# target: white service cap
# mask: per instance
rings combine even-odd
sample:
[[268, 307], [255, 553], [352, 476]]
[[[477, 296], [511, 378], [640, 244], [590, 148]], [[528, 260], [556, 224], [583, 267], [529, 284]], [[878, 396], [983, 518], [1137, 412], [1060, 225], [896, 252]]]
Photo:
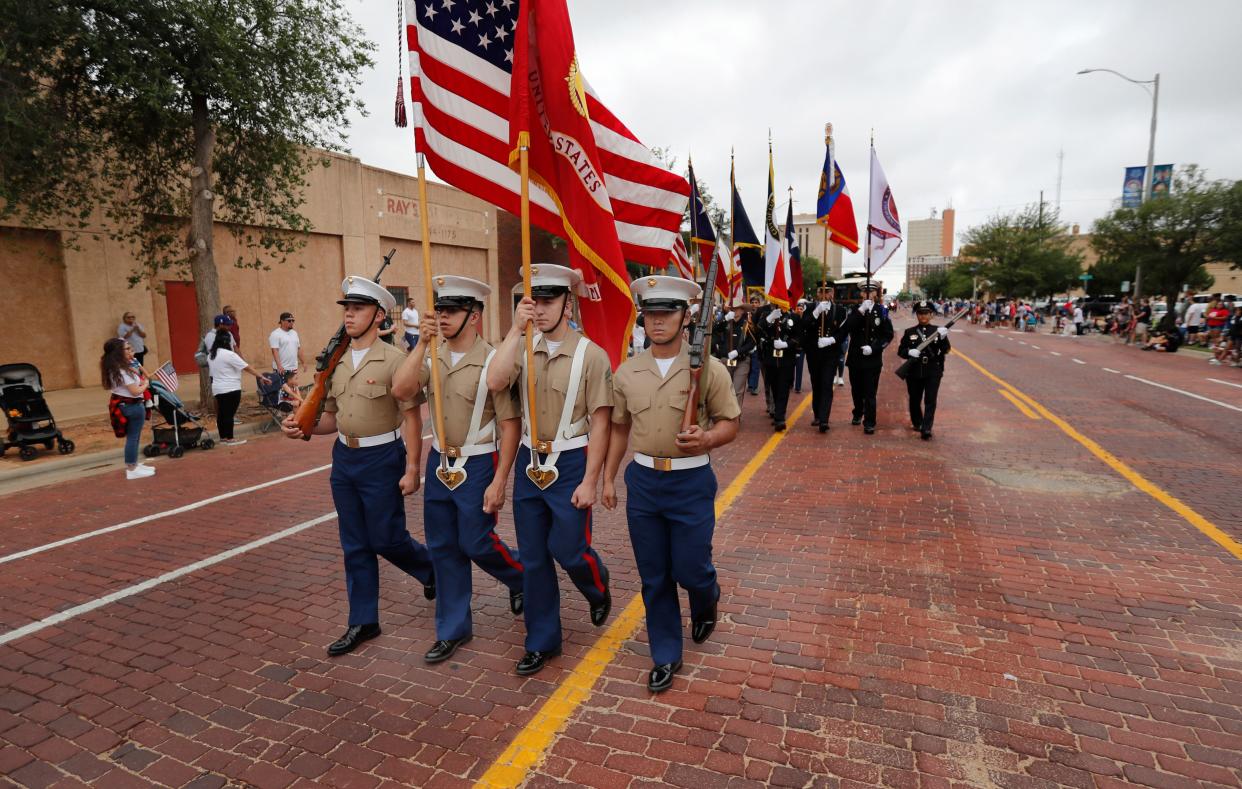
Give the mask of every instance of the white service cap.
[[391, 315], [395, 312], [396, 304], [395, 299], [386, 288], [366, 278], [351, 275], [345, 278], [342, 283], [342, 291], [345, 296], [336, 303], [340, 304], [355, 303], [374, 304], [379, 306]]
[[490, 286], [484, 282], [466, 277], [451, 275], [437, 275], [433, 277], [434, 297], [434, 307], [448, 307], [469, 308], [476, 302], [481, 305], [491, 292]]
[[641, 306], [646, 310], [676, 309], [688, 307], [690, 301], [701, 296], [703, 290], [697, 283], [677, 277], [667, 276], [645, 276], [631, 282], [631, 289]]

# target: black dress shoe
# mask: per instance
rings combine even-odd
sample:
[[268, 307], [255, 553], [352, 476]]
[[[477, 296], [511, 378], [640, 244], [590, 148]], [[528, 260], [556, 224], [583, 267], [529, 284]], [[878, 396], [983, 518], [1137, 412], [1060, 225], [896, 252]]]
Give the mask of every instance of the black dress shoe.
[[436, 580], [434, 574], [433, 574], [429, 583], [423, 585], [423, 594], [425, 599], [431, 601], [436, 599]]
[[697, 620], [692, 620], [692, 625], [691, 632], [693, 643], [700, 644], [707, 640], [715, 629], [717, 618], [717, 606], [713, 605], [709, 612], [702, 618]]
[[452, 657], [459, 647], [472, 639], [472, 634], [461, 638], [446, 640], [437, 640], [429, 650], [424, 654], [424, 661], [428, 664], [436, 664], [444, 661]]
[[785, 421], [781, 420], [774, 423], [774, 432], [782, 432], [787, 429], [787, 425]]
[[671, 686], [673, 678], [676, 673], [682, 666], [682, 661], [680, 660], [673, 663], [657, 665], [650, 672], [647, 686], [649, 691], [657, 693], [667, 690]]
[[562, 650], [559, 647], [550, 651], [528, 651], [517, 664], [515, 670], [518, 675], [523, 676], [533, 675], [541, 670], [549, 660], [562, 654]]
[[822, 433], [829, 431], [830, 427], [826, 421], [820, 423], [818, 427], [819, 432]]
[[515, 615], [520, 615], [524, 609], [524, 592], [520, 590], [516, 591], [510, 590], [509, 594], [510, 608], [511, 612]]
[[868, 435], [874, 434], [875, 432], [875, 428], [873, 427], [868, 427], [864, 426], [864, 433]]
[[351, 652], [363, 642], [374, 638], [381, 634], [381, 627], [376, 623], [361, 625], [351, 625], [341, 637], [327, 647], [327, 653], [331, 656], [339, 656]]
[[926, 441], [930, 440], [933, 436], [932, 432], [928, 431], [923, 431], [921, 435], [922, 440]]
[[855, 426], [860, 425], [862, 421], [861, 417], [852, 417], [850, 424]]
[[590, 604], [590, 620], [593, 625], [597, 627], [601, 626], [607, 619], [611, 610], [612, 601], [610, 592], [610, 588], [606, 586], [604, 593], [604, 598], [602, 602], [598, 604]]

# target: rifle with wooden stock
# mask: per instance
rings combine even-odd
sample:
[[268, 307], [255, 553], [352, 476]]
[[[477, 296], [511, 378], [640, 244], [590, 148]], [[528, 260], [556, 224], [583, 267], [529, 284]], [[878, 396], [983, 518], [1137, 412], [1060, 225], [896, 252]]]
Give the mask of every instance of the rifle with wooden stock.
[[[907, 358], [894, 372], [900, 378], [905, 380], [911, 372], [913, 367], [919, 360]], [[943, 327], [947, 329], [951, 327], [962, 317], [969, 311], [970, 307], [966, 307], [953, 316]], [[917, 350], [921, 353], [928, 346], [938, 338], [938, 334], [934, 333], [926, 338], [917, 346]]]
[[711, 338], [710, 326], [714, 310], [715, 282], [719, 265], [719, 255], [713, 254], [707, 270], [703, 296], [698, 316], [691, 327], [688, 351], [689, 361], [690, 384], [681, 429], [682, 433], [697, 423], [697, 413], [700, 396], [700, 379], [705, 361], [710, 352], [708, 345]]
[[[316, 359], [316, 370], [311, 388], [301, 402], [294, 414], [294, 419], [303, 439], [309, 441], [313, 431], [320, 419], [325, 406], [328, 382], [350, 345], [350, 340], [343, 322], [336, 332]], [[382, 264], [372, 280], [378, 284], [384, 270], [390, 263], [396, 252], [394, 247], [383, 259]]]

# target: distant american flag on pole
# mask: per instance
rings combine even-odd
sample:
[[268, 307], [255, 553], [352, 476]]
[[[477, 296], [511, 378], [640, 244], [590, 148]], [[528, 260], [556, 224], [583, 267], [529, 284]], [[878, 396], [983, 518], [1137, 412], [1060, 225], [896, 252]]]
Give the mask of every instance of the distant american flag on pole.
[[179, 383], [179, 379], [171, 361], [165, 363], [153, 373], [155, 377], [162, 384], [167, 391], [172, 392], [177, 390]]
[[[507, 165], [511, 147], [509, 119], [514, 37], [520, 3], [515, 0], [405, 0], [405, 6], [416, 146], [439, 178], [516, 215], [519, 211], [520, 180], [518, 173]], [[624, 259], [657, 268], [666, 266], [689, 196], [688, 181], [664, 168], [628, 128], [585, 85], [586, 109], [602, 159], [600, 163]], [[532, 223], [559, 235], [565, 234], [557, 207], [547, 193], [532, 183], [530, 201]], [[547, 88], [565, 90], [564, 84]]]
[[693, 268], [688, 256], [687, 250], [682, 237], [679, 233], [675, 239], [669, 259], [677, 275], [684, 279], [693, 280]]

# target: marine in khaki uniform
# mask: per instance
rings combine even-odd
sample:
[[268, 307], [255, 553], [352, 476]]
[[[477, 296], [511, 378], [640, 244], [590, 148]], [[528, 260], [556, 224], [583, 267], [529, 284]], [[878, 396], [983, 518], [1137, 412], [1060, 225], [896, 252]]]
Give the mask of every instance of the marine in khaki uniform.
[[675, 277], [656, 276], [639, 279], [631, 285], [646, 315], [646, 329], [652, 344], [649, 352], [622, 363], [615, 376], [612, 433], [604, 474], [603, 504], [610, 509], [617, 505], [615, 478], [629, 441], [635, 454], [625, 473], [629, 533], [640, 577], [653, 667], [648, 678], [649, 691], [666, 691], [682, 664], [682, 623], [677, 586], [685, 588], [689, 596], [692, 641], [702, 644], [715, 628], [720, 589], [712, 559], [712, 541], [715, 523], [714, 500], [718, 485], [707, 452], [731, 442], [737, 434], [740, 410], [729, 373], [720, 362], [706, 355], [700, 378], [700, 400], [696, 424], [681, 432], [691, 377], [683, 328], [688, 322], [688, 302], [701, 289], [694, 283]]
[[478, 335], [486, 297], [492, 289], [485, 283], [465, 277], [443, 275], [434, 277], [434, 313], [422, 316], [417, 344], [394, 378], [393, 391], [397, 396], [428, 403], [433, 412], [437, 405], [432, 388], [428, 346], [435, 335], [443, 338], [438, 357], [445, 436], [439, 436], [433, 418], [433, 445], [428, 457], [424, 488], [424, 529], [437, 579], [436, 639], [423, 660], [432, 664], [447, 660], [472, 637], [471, 607], [472, 581], [471, 561], [508, 587], [512, 613], [522, 613], [522, 569], [517, 552], [510, 549], [494, 531], [519, 442], [520, 420], [518, 407], [508, 392], [492, 393], [486, 388], [486, 371], [494, 356], [494, 349]]
[[[606, 352], [568, 325], [572, 310], [571, 292], [580, 286], [581, 276], [570, 268], [543, 263], [532, 266], [532, 298], [519, 301], [511, 330], [500, 345], [486, 376], [492, 392], [514, 391], [522, 403], [522, 436], [514, 476], [514, 518], [524, 573], [526, 652], [515, 668], [518, 675], [533, 675], [562, 650], [559, 589], [553, 560], [562, 567], [588, 602], [591, 622], [598, 627], [606, 621], [611, 608], [608, 571], [591, 544], [592, 508], [598, 496], [599, 478], [607, 448], [612, 400], [612, 371]], [[532, 320], [536, 331], [533, 370], [526, 370], [524, 329]], [[527, 376], [534, 376], [536, 436], [531, 437], [531, 416], [527, 399]]]
[[[418, 490], [421, 430], [419, 411], [411, 400], [398, 399], [391, 391], [392, 380], [404, 358], [404, 353], [378, 340], [379, 325], [395, 307], [395, 300], [385, 288], [367, 279], [350, 276], [343, 283], [344, 327], [352, 342], [329, 380], [324, 412], [314, 430], [314, 435], [340, 434], [333, 446], [330, 482], [344, 558], [349, 606], [348, 628], [342, 637], [328, 647], [329, 655], [345, 654], [381, 632], [378, 620], [379, 586], [378, 557], [383, 557], [424, 584], [424, 597], [436, 598], [434, 569], [427, 548], [412, 539], [407, 530], [403, 497]], [[292, 414], [282, 424], [282, 430], [289, 438], [303, 438]]]

